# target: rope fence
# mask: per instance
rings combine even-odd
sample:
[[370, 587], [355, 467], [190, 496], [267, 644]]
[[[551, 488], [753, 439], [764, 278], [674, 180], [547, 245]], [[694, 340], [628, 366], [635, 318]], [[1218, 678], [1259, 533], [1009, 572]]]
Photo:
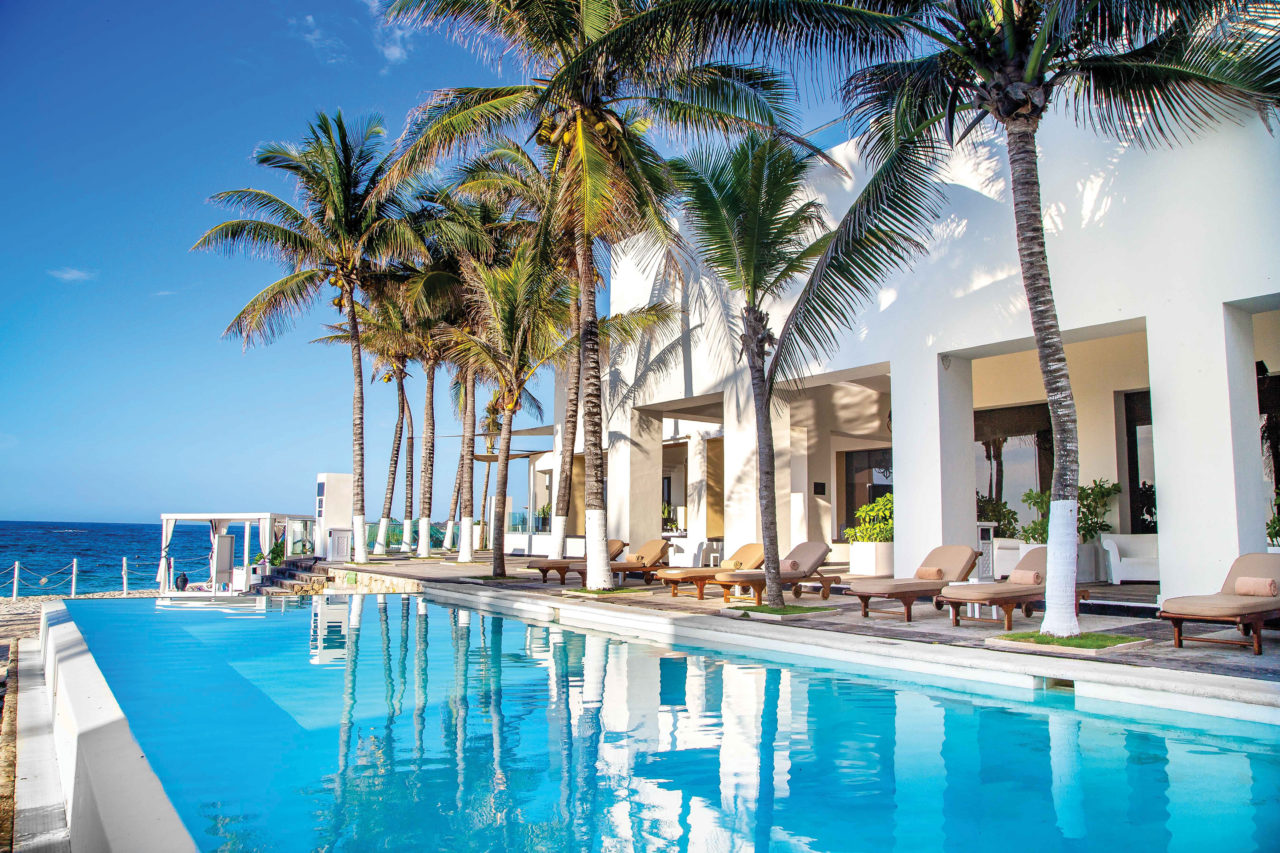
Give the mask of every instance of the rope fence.
[[[20, 589], [30, 590], [37, 594], [48, 594], [69, 585], [69, 597], [73, 598], [77, 597], [77, 585], [79, 570], [79, 561], [77, 557], [60, 569], [50, 572], [39, 572], [22, 565], [20, 561], [15, 561], [12, 566], [11, 585], [11, 601], [17, 601]], [[139, 554], [132, 557], [121, 557], [121, 587], [123, 594], [128, 595], [130, 577], [140, 577], [154, 580], [156, 573], [155, 569], [147, 567], [147, 563]], [[201, 563], [206, 562], [208, 558], [187, 558], [181, 559], [169, 558], [170, 566], [177, 562], [190, 562]], [[64, 575], [60, 580], [53, 580]], [[134, 568], [139, 565], [143, 568]]]

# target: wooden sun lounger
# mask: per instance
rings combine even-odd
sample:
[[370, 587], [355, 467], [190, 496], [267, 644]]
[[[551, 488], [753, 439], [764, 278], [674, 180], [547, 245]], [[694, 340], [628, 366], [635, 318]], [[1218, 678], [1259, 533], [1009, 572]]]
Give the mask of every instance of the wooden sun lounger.
[[663, 568], [656, 573], [657, 578], [670, 587], [672, 597], [677, 597], [680, 584], [689, 583], [695, 587], [697, 600], [704, 600], [705, 585], [714, 580], [716, 574], [723, 571], [757, 571], [763, 563], [764, 557], [763, 546], [758, 543], [750, 543], [741, 547], [718, 567]]
[[610, 570], [616, 577], [619, 585], [623, 584], [628, 574], [639, 573], [647, 586], [652, 583], [670, 547], [670, 542], [659, 538], [647, 542], [627, 555], [627, 559], [610, 563]]
[[[944, 605], [951, 608], [952, 626], [958, 626], [960, 620], [998, 624], [1002, 623], [1006, 632], [1013, 629], [1013, 612], [1021, 608], [1025, 617], [1031, 618], [1036, 604], [1044, 600], [1045, 585], [1012, 584], [1005, 581], [987, 584], [954, 585], [944, 588], [942, 593], [934, 597], [934, 607], [940, 611]], [[1003, 611], [1003, 619], [978, 616], [960, 615], [961, 608], [970, 604], [998, 607]], [[1089, 599], [1089, 590], [1079, 587], [1076, 591], [1076, 610], [1078, 614], [1080, 600]]]
[[900, 611], [870, 608], [870, 600], [879, 598], [899, 601], [903, 607], [901, 614], [909, 624], [912, 620], [912, 607], [919, 598], [938, 595], [946, 585], [966, 580], [976, 564], [978, 553], [967, 545], [939, 546], [932, 550], [921, 563], [921, 569], [933, 568], [942, 570], [942, 579], [906, 578], [854, 578], [849, 581], [847, 594], [856, 596], [861, 602], [862, 615], [865, 619], [871, 613], [899, 616]]
[[[1262, 654], [1261, 633], [1263, 627], [1280, 627], [1276, 622], [1280, 619], [1280, 597], [1239, 595], [1235, 593], [1236, 579], [1242, 577], [1262, 577], [1280, 581], [1280, 555], [1256, 553], [1243, 555], [1235, 560], [1219, 593], [1207, 595], [1174, 597], [1164, 601], [1158, 617], [1170, 621], [1174, 631], [1174, 646], [1182, 649], [1184, 640], [1251, 647], [1254, 655]], [[1185, 622], [1234, 625], [1245, 639], [1240, 640], [1211, 637], [1184, 637], [1182, 629]]]
[[[830, 546], [820, 542], [806, 542], [795, 547], [780, 563], [786, 569], [780, 573], [781, 583], [792, 583], [792, 594], [797, 599], [802, 596], [802, 583], [817, 583], [822, 585], [821, 598], [825, 600], [829, 599], [831, 585], [842, 580], [839, 575], [825, 576], [819, 571], [830, 550]], [[723, 588], [723, 601], [730, 602], [732, 591], [738, 587], [751, 588], [756, 606], [761, 606], [763, 593], [767, 583], [766, 574], [762, 571], [722, 571], [717, 573], [711, 582]]]
[[[561, 586], [566, 585], [566, 575], [572, 572], [578, 574], [584, 587], [586, 582], [586, 569], [585, 564], [580, 558], [568, 559], [555, 559], [538, 558], [529, 561], [527, 568], [540, 571], [542, 583], [547, 583], [551, 572], [557, 572]], [[625, 549], [626, 543], [619, 540], [610, 539], [608, 543], [609, 560], [613, 560]]]

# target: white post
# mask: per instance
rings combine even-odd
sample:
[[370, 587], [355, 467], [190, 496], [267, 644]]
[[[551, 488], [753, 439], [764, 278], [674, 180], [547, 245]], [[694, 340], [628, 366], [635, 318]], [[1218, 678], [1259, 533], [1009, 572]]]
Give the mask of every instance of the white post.
[[76, 598], [78, 566], [78, 558], [73, 558], [71, 578], [71, 589], [70, 598]]
[[16, 601], [18, 597], [20, 562], [15, 561], [13, 567], [12, 595], [10, 600]]
[[[248, 568], [250, 564], [250, 523], [246, 521], [244, 525], [243, 565], [243, 567], [246, 571], [246, 579], [248, 574]], [[259, 542], [261, 550], [262, 545]]]
[[127, 557], [122, 557], [122, 583], [123, 595], [127, 597], [128, 595], [128, 561]]

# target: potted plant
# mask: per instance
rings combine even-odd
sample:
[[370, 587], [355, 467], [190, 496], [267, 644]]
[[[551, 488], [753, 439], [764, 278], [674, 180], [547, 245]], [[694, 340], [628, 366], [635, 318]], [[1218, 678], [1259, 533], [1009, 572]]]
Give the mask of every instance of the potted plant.
[[1274, 515], [1266, 522], [1266, 532], [1268, 543], [1267, 553], [1280, 553], [1280, 515]]
[[[1100, 576], [1098, 569], [1100, 561], [1099, 549], [1096, 541], [1099, 534], [1111, 531], [1112, 527], [1105, 519], [1111, 502], [1121, 491], [1120, 485], [1105, 479], [1095, 479], [1089, 486], [1081, 486], [1078, 494], [1079, 510], [1077, 522], [1078, 540], [1081, 546], [1078, 551], [1077, 569], [1078, 579], [1098, 580]], [[1037, 519], [1021, 527], [1018, 537], [1028, 544], [1021, 550], [1047, 543], [1050, 493], [1031, 490], [1022, 495], [1023, 501], [1038, 513]]]
[[842, 534], [849, 545], [851, 574], [865, 576], [893, 576], [893, 494], [889, 493], [876, 500], [861, 507], [855, 512], [856, 526], [845, 530]]

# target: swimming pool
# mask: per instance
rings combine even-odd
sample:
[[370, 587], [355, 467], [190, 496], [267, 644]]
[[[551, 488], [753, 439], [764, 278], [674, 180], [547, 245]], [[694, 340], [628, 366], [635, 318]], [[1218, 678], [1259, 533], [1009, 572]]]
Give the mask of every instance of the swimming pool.
[[206, 606], [167, 607], [152, 600], [70, 601], [66, 604], [183, 823], [202, 849], [343, 850], [1035, 850], [1275, 850], [1280, 844], [1280, 747], [1274, 727], [1184, 716], [1195, 728], [1175, 727], [1120, 705], [1117, 717], [1077, 711], [1069, 693], [968, 692], [945, 683], [929, 685], [689, 647], [664, 647], [393, 596], [327, 597], [260, 610]]

